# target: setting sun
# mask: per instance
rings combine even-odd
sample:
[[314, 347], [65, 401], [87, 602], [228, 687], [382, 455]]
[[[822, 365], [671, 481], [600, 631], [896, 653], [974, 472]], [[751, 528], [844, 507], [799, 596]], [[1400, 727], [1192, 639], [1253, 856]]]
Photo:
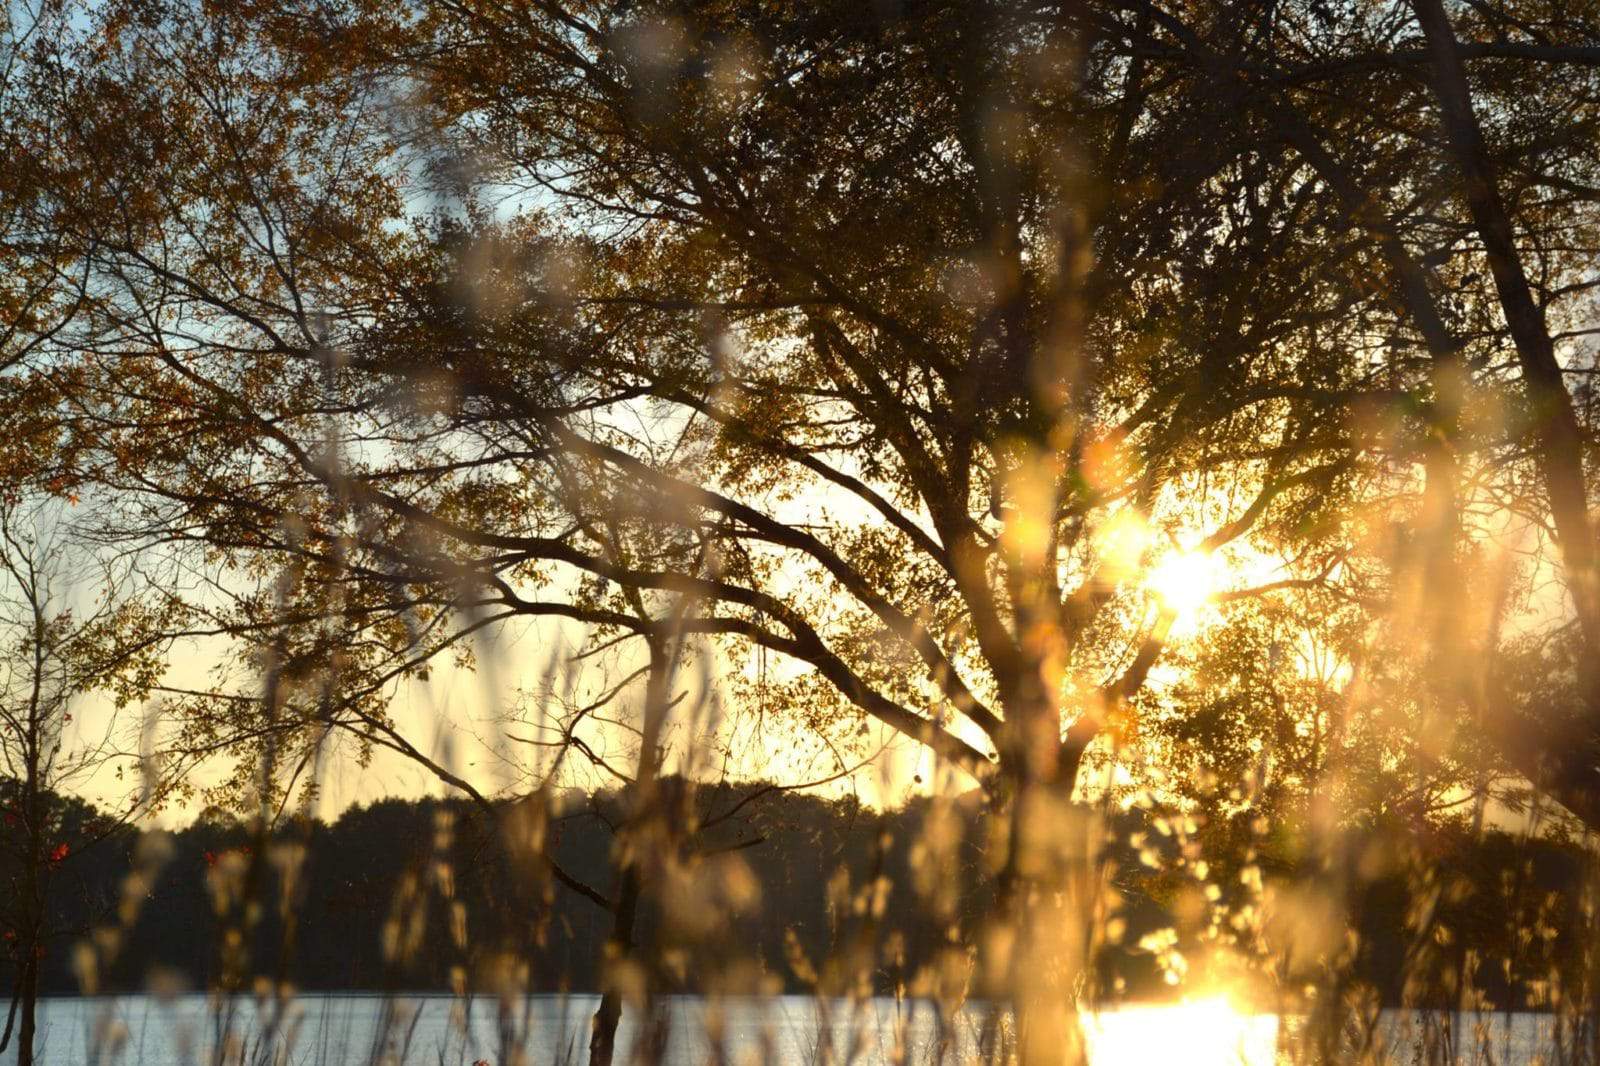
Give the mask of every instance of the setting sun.
[[1147, 585], [1160, 599], [1165, 607], [1180, 614], [1192, 612], [1210, 601], [1216, 594], [1222, 583], [1224, 564], [1213, 552], [1185, 551], [1167, 556], [1154, 567], [1147, 580]]

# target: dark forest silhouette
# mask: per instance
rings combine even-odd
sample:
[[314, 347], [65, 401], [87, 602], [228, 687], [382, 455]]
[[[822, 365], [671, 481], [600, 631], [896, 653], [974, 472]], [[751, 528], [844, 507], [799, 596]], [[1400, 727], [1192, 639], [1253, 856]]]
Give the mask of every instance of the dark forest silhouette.
[[[502, 836], [473, 805], [457, 801], [388, 799], [346, 810], [333, 822], [286, 823], [270, 840], [305, 846], [304, 888], [292, 944], [271, 904], [278, 886], [262, 886], [266, 909], [251, 949], [252, 976], [288, 980], [300, 991], [453, 992], [456, 966], [470, 972], [507, 950], [531, 962], [533, 991], [597, 992], [608, 924], [597, 908], [567, 892], [552, 896], [506, 853]], [[909, 896], [916, 878], [911, 851], [925, 834], [926, 800], [884, 814], [853, 800], [774, 791], [706, 833], [701, 846], [746, 863], [759, 897], [719, 935], [730, 955], [760, 959], [765, 980], [742, 991], [849, 995], [851, 977], [828, 968], [854, 940], [866, 935], [880, 963], [870, 977], [876, 994], [910, 993], [947, 935], [913, 899], [891, 900], [881, 923], [869, 929], [848, 901], [878, 874]], [[1569, 971], [1582, 964], [1575, 907], [1584, 865], [1579, 847], [1492, 833], [1477, 838], [1458, 825], [1431, 840], [1428, 865], [1454, 870], [1462, 879], [1439, 922], [1466, 946], [1489, 958], [1523, 957], [1510, 974], [1487, 968], [1477, 978], [1493, 1002], [1527, 1005], [1529, 980], [1544, 980], [1549, 961]], [[151, 988], [203, 990], [221, 977], [217, 948], [223, 928], [207, 878], [243, 859], [257, 840], [242, 822], [215, 808], [171, 835], [169, 852], [117, 962], [101, 977], [100, 992], [141, 993]], [[1404, 874], [1405, 834], [1372, 830], [1355, 836], [1348, 862], [1384, 865], [1352, 907], [1362, 941], [1352, 976], [1377, 987], [1391, 1006], [1402, 1002], [1408, 914], [1420, 891]], [[1096, 972], [1108, 988], [1120, 977], [1125, 986], [1108, 1000], [1159, 1000], [1170, 994], [1150, 953], [1136, 947], [1141, 934], [1174, 925], [1174, 882], [1123, 847], [1112, 879], [1126, 895], [1127, 936], [1103, 949]], [[59, 864], [51, 895], [51, 925], [69, 942], [113, 921], [130, 867], [133, 836], [107, 837]], [[602, 794], [579, 801], [553, 824], [552, 851], [567, 870], [590, 883], [605, 884], [614, 865], [614, 825], [624, 809], [620, 794]], [[384, 930], [412, 877], [425, 886], [440, 859], [450, 865], [455, 900], [464, 905], [470, 946], [453, 944], [448, 900], [424, 886], [426, 926], [420, 948], [404, 965], [384, 956]], [[984, 875], [980, 806], [968, 802], [961, 913], [968, 924], [992, 906], [993, 881]], [[1505, 914], [1540, 907], [1553, 897], [1561, 901], [1548, 919], [1564, 947], [1540, 960], [1517, 948]], [[84, 990], [69, 950], [51, 950], [42, 972], [46, 995], [75, 995]], [[732, 808], [761, 786], [723, 786], [697, 789], [697, 808], [709, 819]], [[79, 801], [59, 800], [65, 839], [90, 834], [105, 816]], [[1316, 876], [1296, 862], [1292, 840], [1265, 860], [1277, 878]], [[665, 992], [707, 992], [695, 973], [657, 974]], [[646, 895], [638, 933], [650, 939], [665, 901]], [[1150, 825], [1137, 811], [1114, 824], [1123, 840]], [[10, 980], [17, 960], [13, 952], [0, 967], [0, 978]], [[441, 818], [451, 827], [444, 852], [437, 849]]]

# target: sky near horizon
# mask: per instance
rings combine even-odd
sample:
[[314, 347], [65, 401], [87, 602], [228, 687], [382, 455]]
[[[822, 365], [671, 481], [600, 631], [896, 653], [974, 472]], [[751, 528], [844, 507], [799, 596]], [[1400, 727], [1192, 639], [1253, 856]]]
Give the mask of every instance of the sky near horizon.
[[[397, 683], [388, 706], [399, 731], [422, 752], [490, 797], [523, 792], [549, 772], [548, 760], [526, 739], [538, 736], [538, 693], [549, 676], [552, 655], [567, 657], [582, 638], [575, 625], [547, 620], [506, 631], [477, 647], [477, 669], [466, 669], [441, 659], [425, 678]], [[932, 786], [934, 774], [926, 748], [870, 720], [850, 754], [805, 750], [806, 739], [794, 725], [773, 717], [761, 721], [725, 719], [717, 725], [723, 749], [710, 760], [702, 753], [694, 775], [703, 780], [768, 778], [800, 782], [834, 778], [842, 764], [851, 771], [816, 788], [826, 795], [854, 794], [870, 807], [892, 806]], [[450, 795], [456, 792], [425, 767], [399, 753], [378, 748], [366, 766], [358, 765], [353, 742], [348, 737], [330, 745], [323, 760], [314, 815], [330, 821], [348, 808], [384, 799]], [[115, 711], [108, 696], [97, 694], [78, 701], [64, 739], [66, 748], [99, 743], [109, 736], [124, 756], [106, 761], [94, 774], [68, 782], [66, 789], [108, 809], [125, 810], [139, 788], [138, 737], [144, 716], [159, 709], [159, 695], [143, 706]], [[163, 684], [194, 689], [213, 687], [222, 648], [216, 640], [188, 642], [172, 655]], [[615, 767], [630, 770], [636, 754], [624, 731], [600, 725], [583, 734], [592, 748]], [[591, 698], [631, 665], [616, 661], [579, 669], [569, 685], [568, 698]], [[558, 787], [588, 791], [620, 783], [602, 771], [573, 759], [554, 779]], [[146, 823], [171, 829], [188, 823], [206, 804], [200, 799], [166, 805]], [[222, 753], [199, 764], [191, 778], [200, 789], [219, 784], [230, 770], [229, 756]], [[679, 768], [692, 726], [680, 717], [673, 723], [669, 769]], [[701, 680], [686, 670], [678, 688], [690, 694], [685, 706], [700, 706]], [[621, 713], [635, 713], [643, 684], [635, 684], [618, 706]]]

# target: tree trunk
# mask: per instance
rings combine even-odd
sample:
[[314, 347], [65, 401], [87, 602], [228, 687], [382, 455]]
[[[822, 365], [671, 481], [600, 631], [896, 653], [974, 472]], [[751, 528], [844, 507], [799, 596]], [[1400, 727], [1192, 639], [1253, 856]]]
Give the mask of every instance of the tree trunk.
[[[641, 886], [641, 879], [637, 862], [630, 860], [623, 869], [611, 934], [606, 945], [605, 966], [615, 966], [625, 959], [633, 950], [633, 932]], [[600, 1005], [593, 1018], [590, 1051], [590, 1066], [611, 1066], [614, 1056], [616, 1036], [621, 1016], [621, 994], [615, 981], [602, 974], [603, 991]]]
[[[17, 1066], [33, 1066], [39, 969], [45, 931], [45, 817], [41, 795], [39, 714], [35, 711], [30, 714], [24, 787], [23, 814], [28, 835], [28, 864], [24, 876], [26, 937], [20, 977], [21, 1015]], [[43, 642], [42, 628], [35, 628], [35, 640]], [[35, 661], [36, 677], [42, 676], [42, 667]]]
[[1440, 0], [1412, 0], [1435, 62], [1432, 81], [1448, 146], [1464, 180], [1464, 197], [1480, 237], [1521, 366], [1523, 380], [1536, 407], [1539, 461], [1580, 628], [1590, 648], [1600, 647], [1600, 584], [1597, 580], [1595, 535], [1588, 519], [1586, 479], [1582, 466], [1582, 434], [1541, 307], [1535, 299], [1517, 245], [1511, 216], [1498, 186], [1495, 165], [1484, 142], [1453, 27]]
[[1536, 458], [1550, 504], [1552, 522], [1579, 628], [1587, 650], [1578, 668], [1589, 710], [1577, 731], [1539, 722], [1543, 734], [1533, 746], [1520, 737], [1510, 738], [1531, 780], [1547, 788], [1591, 827], [1600, 827], [1600, 792], [1594, 784], [1594, 753], [1600, 742], [1600, 672], [1594, 659], [1600, 651], [1600, 558], [1588, 512], [1588, 489], [1583, 463], [1583, 435], [1542, 308], [1535, 297], [1519, 250], [1510, 209], [1500, 191], [1495, 163], [1484, 140], [1454, 29], [1441, 0], [1411, 0], [1433, 58], [1432, 84], [1447, 145], [1463, 179], [1463, 196], [1480, 237], [1519, 362], [1522, 380], [1535, 407]]
[[[1094, 921], [1095, 909], [1083, 890], [1090, 880], [1082, 874], [1094, 865], [1098, 840], [1085, 830], [1088, 813], [1071, 805], [1082, 751], [1069, 741], [1049, 761], [1033, 753], [1014, 759], [1004, 771], [1010, 786], [1002, 792], [1008, 834], [1006, 861], [1001, 873], [995, 917], [1009, 951], [1005, 995], [1013, 1007], [1017, 1060], [1025, 1066], [1075, 1066], [1085, 1058], [1076, 997], [1089, 939], [1086, 923]], [[1028, 767], [1051, 766], [1053, 772], [1035, 776]]]
[[36, 1025], [36, 1013], [38, 994], [39, 953], [37, 943], [31, 943], [28, 947], [23, 963], [20, 1000], [21, 1016], [17, 1057], [17, 1066], [33, 1066]]

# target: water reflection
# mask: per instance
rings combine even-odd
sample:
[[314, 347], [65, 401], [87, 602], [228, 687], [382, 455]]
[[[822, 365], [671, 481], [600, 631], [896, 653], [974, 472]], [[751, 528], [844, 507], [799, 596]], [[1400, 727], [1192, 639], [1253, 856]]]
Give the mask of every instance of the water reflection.
[[1276, 1015], [1254, 1014], [1237, 1009], [1226, 998], [1217, 997], [1168, 1005], [1131, 1007], [1082, 1016], [1083, 1031], [1091, 1062], [1096, 1066], [1133, 1066], [1146, 1063], [1184, 1063], [1196, 1066], [1270, 1066], [1275, 1060], [1279, 1024]]
[[[481, 1061], [496, 1066], [549, 1066], [586, 1062], [589, 1020], [597, 1001], [591, 996], [533, 996], [503, 1008], [495, 1001], [426, 996], [391, 998], [361, 994], [302, 996], [293, 1001], [278, 1024], [245, 999], [221, 1013], [204, 996], [44, 1000], [40, 1066], [231, 1066], [236, 1063], [252, 1066], [464, 1066]], [[663, 1062], [676, 1066], [713, 1062], [930, 1066], [995, 1061], [984, 1040], [995, 1032], [989, 1012], [974, 1004], [945, 1017], [931, 1003], [883, 998], [858, 1002], [782, 997], [725, 1001], [714, 1007], [692, 997], [666, 999], [655, 1021], [664, 1040]], [[1263, 1066], [1325, 1062], [1301, 1019], [1249, 1012], [1220, 996], [1162, 1005], [1130, 1006], [1083, 1016], [1083, 1033], [1092, 1066], [1182, 1063], [1186, 1066]], [[1443, 1016], [1384, 1010], [1366, 1034], [1348, 1034], [1335, 1061], [1406, 1064], [1492, 1062], [1506, 1066], [1568, 1061], [1594, 1034], [1564, 1029], [1555, 1016], [1538, 1014]], [[641, 1036], [641, 1018], [630, 1011], [619, 1032], [619, 1062], [629, 1062]], [[0, 1057], [0, 1066], [15, 1064], [15, 1045]]]

